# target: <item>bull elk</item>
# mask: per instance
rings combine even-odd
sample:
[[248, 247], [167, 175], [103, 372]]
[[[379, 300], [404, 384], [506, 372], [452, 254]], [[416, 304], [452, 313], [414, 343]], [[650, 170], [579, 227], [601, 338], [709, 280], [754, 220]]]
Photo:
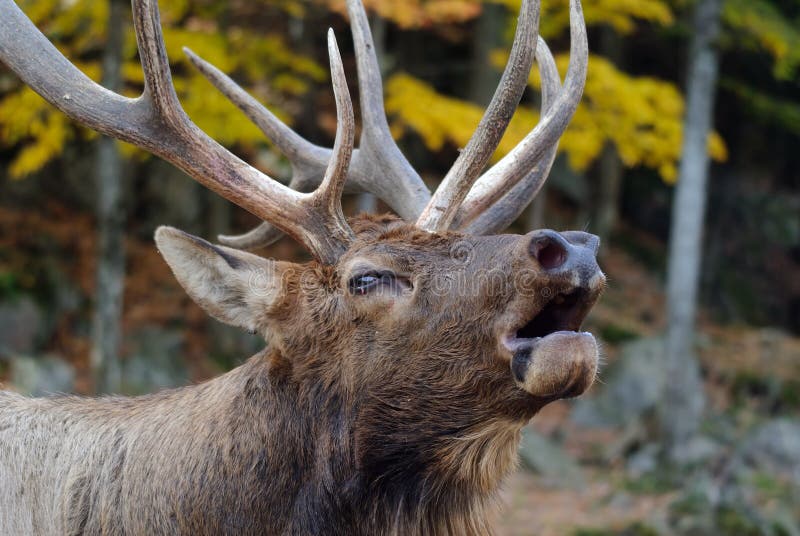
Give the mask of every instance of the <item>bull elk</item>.
[[[333, 150], [315, 146], [292, 131], [220, 71], [186, 49], [192, 63], [270, 137], [292, 163], [294, 173], [289, 188], [237, 158], [206, 135], [184, 114], [173, 87], [155, 0], [133, 0], [134, 24], [145, 81], [142, 96], [129, 99], [96, 85], [58, 52], [11, 0], [0, 0], [0, 59], [36, 92], [77, 122], [163, 157], [210, 189], [266, 222], [242, 237], [219, 237], [220, 246], [165, 226], [156, 231], [156, 245], [186, 292], [217, 320], [262, 334], [267, 348], [227, 374], [207, 382], [136, 398], [25, 397], [0, 390], [0, 534], [297, 534], [383, 535], [488, 534], [498, 487], [516, 463], [521, 428], [549, 401], [581, 394], [595, 379], [599, 351], [593, 337], [578, 330], [605, 285], [596, 258], [598, 238], [583, 232], [535, 231], [525, 235], [499, 235], [532, 200], [550, 171], [558, 141], [581, 99], [589, 55], [580, 0], [571, 0], [571, 60], [563, 86], [550, 51], [538, 35], [539, 2], [524, 0], [508, 65], [481, 123], [433, 195], [393, 142], [383, 108], [382, 85], [366, 14], [359, 0], [347, 0], [355, 48], [363, 128], [358, 149], [354, 150], [354, 117], [341, 59], [331, 31], [328, 45], [338, 122]], [[522, 96], [535, 58], [543, 78], [542, 120], [512, 152], [482, 174]], [[245, 251], [271, 242], [283, 234], [289, 234], [310, 252], [314, 260], [301, 264], [265, 259]], [[343, 217], [342, 191], [369, 191], [387, 203], [398, 215]]]

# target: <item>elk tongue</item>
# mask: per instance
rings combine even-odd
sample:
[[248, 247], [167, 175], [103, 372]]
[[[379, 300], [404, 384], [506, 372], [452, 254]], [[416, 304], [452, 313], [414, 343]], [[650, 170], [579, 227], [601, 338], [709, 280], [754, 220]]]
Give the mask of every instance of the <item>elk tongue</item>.
[[556, 332], [541, 338], [530, 339], [529, 343], [517, 349], [511, 362], [511, 369], [514, 379], [520, 387], [532, 395], [544, 398], [564, 398], [577, 396], [583, 393], [593, 382], [596, 374], [599, 354], [595, 339], [591, 334], [572, 332]]

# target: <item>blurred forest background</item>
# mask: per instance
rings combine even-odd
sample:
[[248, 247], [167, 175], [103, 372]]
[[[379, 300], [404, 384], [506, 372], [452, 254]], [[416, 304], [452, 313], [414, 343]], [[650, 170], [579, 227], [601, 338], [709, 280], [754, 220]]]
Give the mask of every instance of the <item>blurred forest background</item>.
[[[592, 53], [584, 99], [560, 146], [560, 154], [548, 184], [512, 230], [584, 228], [603, 237], [601, 262], [611, 286], [588, 320], [588, 328], [601, 337], [607, 362], [598, 385], [579, 402], [560, 402], [548, 407], [525, 433], [522, 467], [504, 493], [510, 508], [500, 521], [503, 535], [637, 535], [670, 534], [800, 535], [800, 1], [788, 0], [584, 0]], [[76, 126], [0, 66], [0, 381], [22, 392], [140, 393], [208, 378], [236, 365], [260, 348], [262, 341], [211, 321], [180, 289], [151, 242], [155, 227], [166, 223], [205, 237], [243, 231], [258, 222], [159, 160]], [[356, 72], [343, 0], [161, 0], [162, 20], [178, 93], [188, 114], [207, 133], [273, 176], [289, 180], [290, 167], [259, 130], [190, 66], [180, 47], [187, 46], [223, 70], [311, 141], [330, 147], [335, 129], [335, 111], [327, 71], [325, 28], [336, 29], [354, 97]], [[366, 0], [384, 76], [387, 114], [396, 139], [432, 189], [466, 143], [497, 85], [513, 33], [520, 0]], [[94, 79], [133, 97], [143, 86], [128, 4], [119, 0], [20, 0], [21, 8], [72, 61]], [[544, 0], [540, 32], [555, 52], [563, 77], [569, 50], [568, 0]], [[503, 156], [538, 120], [538, 75], [534, 67], [528, 90], [496, 156]], [[304, 255], [293, 242], [286, 239], [260, 253], [285, 260]], [[346, 198], [346, 212], [381, 209], [373, 198]]]

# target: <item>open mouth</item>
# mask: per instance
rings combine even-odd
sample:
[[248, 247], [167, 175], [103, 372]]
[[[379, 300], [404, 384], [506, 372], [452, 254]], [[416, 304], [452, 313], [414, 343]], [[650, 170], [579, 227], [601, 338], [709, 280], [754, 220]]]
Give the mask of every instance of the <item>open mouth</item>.
[[580, 287], [556, 294], [535, 312], [523, 317], [519, 324], [503, 338], [503, 344], [512, 354], [510, 365], [511, 374], [519, 387], [542, 400], [573, 397], [581, 394], [593, 383], [597, 369], [598, 349], [596, 341], [592, 335], [578, 331], [598, 295]]
[[555, 332], [564, 331], [577, 331], [580, 327], [585, 316], [584, 309], [586, 290], [578, 289], [571, 292], [556, 295], [529, 321], [516, 331], [516, 339], [527, 339], [543, 337]]
[[559, 332], [578, 332], [588, 312], [590, 303], [589, 292], [584, 289], [578, 288], [570, 291], [557, 294], [552, 298], [528, 320], [522, 325], [508, 334], [503, 342], [510, 351], [515, 352], [522, 347], [528, 346], [535, 340]]

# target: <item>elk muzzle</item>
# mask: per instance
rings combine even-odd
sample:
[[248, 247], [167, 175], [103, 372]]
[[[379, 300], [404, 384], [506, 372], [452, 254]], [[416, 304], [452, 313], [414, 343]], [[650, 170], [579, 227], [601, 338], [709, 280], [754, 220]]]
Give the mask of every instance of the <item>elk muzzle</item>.
[[578, 396], [591, 386], [597, 373], [599, 354], [597, 343], [591, 334], [579, 331], [583, 321], [603, 290], [606, 278], [595, 261], [600, 239], [585, 232], [558, 232], [543, 229], [524, 236], [525, 253], [537, 274], [537, 294], [526, 301], [532, 305], [522, 307], [511, 332], [504, 337], [503, 344], [512, 354], [510, 366], [513, 377], [518, 386], [537, 398], [551, 399]]

